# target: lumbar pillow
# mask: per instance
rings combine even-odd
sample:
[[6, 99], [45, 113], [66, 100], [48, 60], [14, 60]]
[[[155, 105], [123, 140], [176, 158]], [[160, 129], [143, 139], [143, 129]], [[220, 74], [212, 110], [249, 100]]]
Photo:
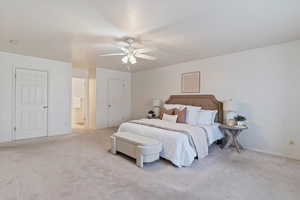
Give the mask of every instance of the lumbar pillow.
[[168, 109], [162, 108], [160, 111], [160, 119], [164, 118], [163, 117], [163, 114], [173, 115], [174, 113], [174, 109]]
[[178, 115], [177, 117], [177, 115], [173, 115], [163, 114], [163, 116], [162, 120], [168, 121], [171, 122], [176, 123]]
[[215, 119], [217, 112], [217, 110], [200, 110], [198, 116], [198, 123], [196, 124], [203, 125], [210, 125], [214, 124]]
[[186, 121], [186, 116], [187, 108], [185, 107], [184, 109], [180, 110], [181, 109], [176, 109], [174, 110], [174, 114], [178, 116], [177, 121], [177, 123], [185, 123]]

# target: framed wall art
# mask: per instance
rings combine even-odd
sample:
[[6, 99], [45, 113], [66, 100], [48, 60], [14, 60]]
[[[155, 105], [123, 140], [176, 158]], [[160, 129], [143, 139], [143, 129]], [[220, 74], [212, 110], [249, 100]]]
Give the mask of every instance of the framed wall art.
[[200, 91], [200, 71], [198, 71], [196, 72], [182, 73], [181, 88], [182, 93], [199, 93]]

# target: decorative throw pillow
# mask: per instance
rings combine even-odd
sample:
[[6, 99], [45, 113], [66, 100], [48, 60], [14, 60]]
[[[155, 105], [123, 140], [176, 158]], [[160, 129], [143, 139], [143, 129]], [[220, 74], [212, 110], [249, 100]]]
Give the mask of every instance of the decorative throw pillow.
[[162, 120], [168, 121], [169, 122], [176, 123], [177, 119], [178, 116], [176, 115], [169, 115], [164, 113], [163, 116]]
[[168, 109], [170, 110], [163, 108], [160, 110], [160, 119], [164, 118], [163, 117], [163, 114], [173, 115], [174, 113], [174, 109]]
[[185, 108], [181, 110], [180, 109], [176, 109], [174, 110], [174, 114], [178, 116], [177, 119], [177, 123], [185, 123], [186, 121], [186, 116], [187, 108]]

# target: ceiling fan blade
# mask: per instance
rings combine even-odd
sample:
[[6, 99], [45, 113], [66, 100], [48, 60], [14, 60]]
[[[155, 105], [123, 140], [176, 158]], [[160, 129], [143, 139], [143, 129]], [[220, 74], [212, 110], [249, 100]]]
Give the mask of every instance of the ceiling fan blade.
[[123, 53], [111, 53], [109, 54], [103, 54], [99, 56], [124, 56], [127, 54]]
[[119, 46], [123, 46], [128, 47], [130, 45], [125, 41], [117, 41], [117, 43]]
[[128, 53], [129, 49], [128, 51], [128, 48], [122, 47], [120, 48], [124, 53]]
[[140, 49], [136, 49], [135, 52], [140, 54], [147, 53], [154, 51], [154, 49], [147, 48], [144, 48]]
[[116, 48], [123, 50], [121, 49], [125, 49], [127, 48], [123, 46], [118, 44], [104, 44], [106, 45], [101, 44], [103, 45], [99, 44], [99, 46], [104, 46]]
[[139, 58], [145, 59], [148, 60], [156, 60], [156, 58], [155, 57], [143, 54], [136, 54], [135, 56]]

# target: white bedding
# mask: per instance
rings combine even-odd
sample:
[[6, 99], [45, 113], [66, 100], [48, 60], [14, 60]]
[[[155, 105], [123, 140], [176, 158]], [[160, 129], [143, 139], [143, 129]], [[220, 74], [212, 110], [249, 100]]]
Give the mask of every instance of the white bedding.
[[220, 123], [219, 125], [219, 123], [215, 123], [212, 125], [201, 125], [201, 127], [205, 128], [205, 129], [207, 132], [208, 140], [208, 144], [210, 145], [214, 143], [214, 142], [223, 138], [224, 136], [220, 129], [219, 128]]
[[[179, 167], [184, 166], [190, 166], [197, 155], [194, 145], [190, 143], [188, 136], [186, 134], [178, 132], [152, 127], [139, 124], [131, 123], [127, 122], [120, 125], [119, 131], [128, 132], [134, 133], [138, 135], [142, 135], [148, 137], [158, 140], [163, 143], [163, 150], [160, 156], [171, 161], [175, 165]], [[213, 125], [208, 125], [198, 126], [199, 130], [203, 131], [203, 127], [205, 129], [207, 140], [209, 145], [215, 141], [222, 138], [223, 136], [218, 127], [218, 123]], [[186, 124], [182, 124], [182, 126], [191, 126]]]

